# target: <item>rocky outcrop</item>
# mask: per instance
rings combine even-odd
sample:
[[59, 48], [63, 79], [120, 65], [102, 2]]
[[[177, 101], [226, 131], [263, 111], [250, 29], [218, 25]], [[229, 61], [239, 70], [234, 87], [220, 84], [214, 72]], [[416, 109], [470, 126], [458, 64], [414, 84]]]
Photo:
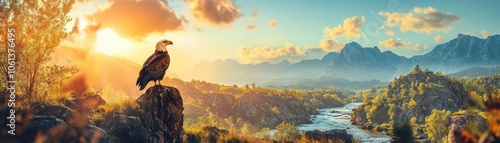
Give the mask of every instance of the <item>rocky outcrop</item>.
[[[388, 94], [387, 98], [394, 99], [387, 102], [395, 107], [403, 106], [403, 108], [392, 108], [393, 118], [396, 124], [411, 120], [412, 116], [416, 118], [416, 123], [421, 124], [425, 124], [425, 117], [429, 116], [434, 109], [439, 110], [444, 110], [454, 112], [465, 108], [466, 102], [469, 97], [462, 84], [458, 81], [441, 75], [435, 74], [430, 71], [421, 71], [417, 66], [411, 74], [403, 76], [392, 83], [390, 83], [396, 86], [388, 86]], [[412, 101], [415, 105], [410, 105]]]
[[183, 105], [183, 101], [178, 89], [171, 87], [154, 87], [147, 90], [146, 93], [139, 97], [137, 101], [141, 107], [141, 109], [145, 111], [149, 111], [152, 115], [154, 117], [158, 119], [163, 122], [166, 126], [168, 130], [166, 133], [172, 137], [172, 142], [180, 141], [180, 134], [182, 129], [184, 117], [182, 113], [184, 109]]
[[363, 125], [367, 123], [368, 123], [368, 121], [366, 117], [366, 113], [364, 109], [365, 107], [365, 105], [361, 105], [357, 107], [352, 110], [354, 112], [351, 115], [351, 121], [352, 125]]
[[458, 115], [453, 117], [451, 121], [451, 125], [448, 128], [449, 132], [448, 137], [448, 142], [456, 142], [456, 134], [457, 136], [459, 132], [467, 127], [467, 124], [474, 123], [476, 124], [476, 129], [479, 131], [484, 131], [487, 129], [486, 120], [481, 116], [477, 114], [467, 114], [463, 115]]
[[352, 143], [352, 139], [353, 137], [350, 133], [349, 135], [345, 129], [340, 130], [334, 129], [335, 130], [321, 131], [317, 130], [311, 131], [306, 131], [304, 134], [304, 136], [308, 139], [323, 142], [330, 142], [328, 141], [336, 142], [340, 141], [340, 140], [346, 143]]
[[[374, 98], [371, 102], [364, 104], [364, 108], [358, 107], [353, 116], [353, 123], [357, 124], [364, 123], [366, 117], [370, 122], [370, 117], [367, 115], [363, 116], [363, 113], [370, 114], [371, 114], [371, 123], [378, 124], [389, 123], [389, 116], [391, 116], [393, 122], [399, 124], [415, 118], [416, 123], [421, 124], [425, 124], [425, 117], [429, 116], [434, 109], [439, 110], [446, 110], [451, 112], [455, 112], [465, 108], [466, 102], [469, 97], [462, 84], [458, 80], [444, 76], [440, 74], [436, 74], [431, 71], [421, 71], [418, 66], [411, 73], [403, 76], [391, 82], [384, 94]], [[372, 110], [370, 113], [366, 109]]]
[[[370, 124], [377, 127], [383, 124], [400, 124], [411, 121], [421, 125], [425, 124], [425, 118], [432, 114], [432, 110], [445, 110], [453, 113], [462, 109], [465, 109], [469, 97], [462, 84], [459, 80], [445, 76], [440, 73], [435, 73], [428, 70], [422, 71], [417, 65], [410, 74], [401, 76], [390, 83], [385, 91], [382, 95], [378, 95], [368, 102], [356, 108], [351, 116], [352, 118], [352, 124], [359, 125], [367, 129], [371, 129]], [[426, 139], [428, 135], [424, 134], [423, 126], [417, 126], [412, 129], [414, 133], [413, 136], [416, 139]], [[451, 124], [446, 122], [445, 126], [449, 126]]]
[[114, 143], [141, 143], [145, 142], [158, 143], [176, 143], [181, 142], [180, 135], [183, 124], [183, 102], [179, 92], [175, 87], [155, 86], [150, 88], [136, 100], [140, 107], [127, 107], [121, 111], [112, 111], [111, 113], [96, 121], [89, 117], [90, 113], [103, 113], [97, 110], [100, 105], [105, 104], [104, 100], [98, 95], [92, 94], [84, 95], [63, 100], [63, 105], [53, 105], [40, 103], [33, 105], [33, 111], [35, 116], [31, 118], [29, 125], [24, 130], [22, 136], [22, 142], [32, 142], [36, 141], [49, 142], [83, 142]]
[[113, 143], [140, 143], [144, 142], [167, 143], [176, 143], [181, 141], [180, 136], [183, 124], [183, 102], [179, 92], [175, 87], [161, 86], [155, 86], [148, 89], [145, 94], [141, 95], [136, 101], [140, 106], [140, 108], [130, 108], [125, 110], [123, 114], [119, 114], [111, 115], [103, 120], [95, 123], [109, 134], [109, 141]]

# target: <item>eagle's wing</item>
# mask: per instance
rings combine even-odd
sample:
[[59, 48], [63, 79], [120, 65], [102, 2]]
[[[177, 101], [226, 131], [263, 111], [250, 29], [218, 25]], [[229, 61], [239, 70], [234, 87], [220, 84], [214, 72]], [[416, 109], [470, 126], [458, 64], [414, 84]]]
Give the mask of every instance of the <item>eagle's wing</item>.
[[158, 54], [154, 53], [156, 54], [151, 55], [145, 62], [143, 65], [143, 67], [149, 66], [151, 63], [157, 62], [161, 60], [167, 56], [165, 53]]

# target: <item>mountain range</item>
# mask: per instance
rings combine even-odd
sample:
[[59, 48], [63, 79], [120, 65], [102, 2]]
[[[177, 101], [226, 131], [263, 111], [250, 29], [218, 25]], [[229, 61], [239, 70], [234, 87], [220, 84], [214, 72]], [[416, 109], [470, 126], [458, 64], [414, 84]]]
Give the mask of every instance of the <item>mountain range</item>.
[[457, 72], [472, 67], [492, 67], [500, 65], [500, 35], [495, 35], [482, 39], [477, 37], [460, 34], [456, 38], [442, 44], [437, 45], [429, 52], [425, 54], [414, 56], [410, 58], [398, 55], [390, 51], [381, 52], [378, 47], [363, 47], [355, 42], [348, 43], [339, 53], [331, 52], [326, 55], [321, 59], [313, 59], [303, 60], [296, 63], [291, 63], [286, 60], [279, 63], [273, 64], [266, 62], [255, 64], [240, 64], [235, 59], [218, 60], [211, 63], [205, 63], [194, 66], [197, 71], [205, 71], [198, 75], [200, 79], [220, 83], [226, 83], [243, 84], [254, 83], [262, 85], [284, 86], [296, 83], [310, 83], [314, 81], [323, 82], [327, 79], [332, 82], [339, 81], [353, 81], [357, 82], [366, 81], [378, 81], [381, 83], [391, 80], [400, 75], [408, 73], [417, 65], [424, 69], [428, 69], [434, 71], [438, 71], [445, 74]]

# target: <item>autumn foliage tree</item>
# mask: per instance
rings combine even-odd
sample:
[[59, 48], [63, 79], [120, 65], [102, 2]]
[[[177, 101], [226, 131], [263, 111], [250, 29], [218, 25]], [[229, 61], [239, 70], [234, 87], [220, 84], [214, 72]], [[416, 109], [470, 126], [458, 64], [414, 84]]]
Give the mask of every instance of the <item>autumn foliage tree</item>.
[[426, 117], [425, 120], [425, 127], [424, 129], [428, 136], [429, 140], [433, 141], [434, 142], [442, 142], [447, 139], [448, 129], [447, 131], [447, 126], [449, 122], [450, 118], [450, 112], [445, 110], [438, 110], [434, 109], [433, 111], [432, 109], [432, 114]]
[[[71, 34], [64, 28], [71, 19], [68, 15], [74, 2], [73, 0], [9, 0], [0, 2], [0, 19], [5, 26], [0, 29], [2, 37], [0, 48], [4, 54], [7, 50], [8, 37], [3, 33], [8, 33], [8, 29], [14, 29], [16, 58], [16, 78], [17, 82], [16, 87], [19, 89], [17, 93], [21, 95], [27, 95], [27, 99], [35, 95], [49, 91], [43, 87], [51, 87], [54, 81], [57, 80], [66, 73], [71, 71], [71, 68], [50, 66], [45, 65], [50, 61], [51, 55], [56, 47]], [[7, 78], [7, 64], [6, 57], [1, 57], [0, 67], [2, 72], [5, 76], [1, 77], [3, 81]]]

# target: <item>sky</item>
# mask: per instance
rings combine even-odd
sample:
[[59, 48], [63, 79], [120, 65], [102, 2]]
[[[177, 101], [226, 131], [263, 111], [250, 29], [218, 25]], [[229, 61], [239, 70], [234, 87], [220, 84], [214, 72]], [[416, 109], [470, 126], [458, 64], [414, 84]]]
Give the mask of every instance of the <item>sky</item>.
[[[490, 0], [471, 1], [467, 0], [445, 1], [417, 0], [388, 0], [384, 1], [362, 0], [358, 1], [332, 0], [327, 1], [293, 0], [77, 0], [70, 14], [74, 19], [79, 18], [82, 25], [90, 23], [100, 23], [100, 28], [97, 32], [96, 51], [113, 56], [127, 59], [140, 64], [153, 53], [156, 42], [162, 39], [169, 39], [175, 44], [168, 47], [172, 62], [170, 71], [176, 73], [191, 70], [194, 65], [210, 62], [220, 59], [236, 59], [239, 63], [254, 64], [265, 62], [277, 63], [286, 59], [293, 63], [306, 59], [320, 59], [329, 52], [339, 52], [345, 44], [352, 42], [358, 42], [364, 47], [371, 47], [376, 46], [382, 51], [391, 51], [399, 55], [407, 57], [424, 54], [430, 51], [437, 45], [451, 40], [461, 33], [483, 38], [500, 33], [500, 18], [498, 18], [500, 1]], [[73, 20], [68, 25], [75, 25]]]

